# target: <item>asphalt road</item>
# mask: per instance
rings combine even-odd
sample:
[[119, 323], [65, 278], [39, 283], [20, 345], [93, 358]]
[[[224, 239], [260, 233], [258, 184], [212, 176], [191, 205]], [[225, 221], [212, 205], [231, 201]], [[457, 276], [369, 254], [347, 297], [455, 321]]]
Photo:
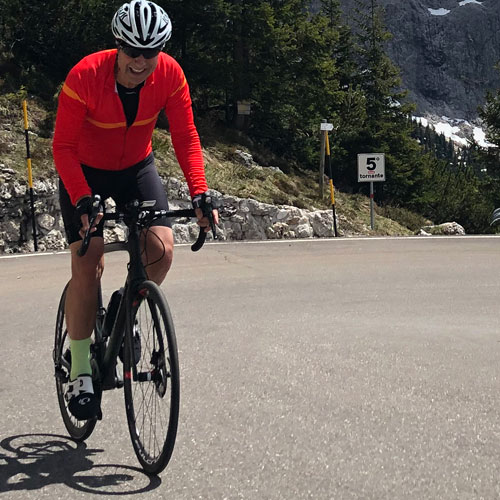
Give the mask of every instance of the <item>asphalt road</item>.
[[[121, 390], [105, 393], [103, 419], [85, 444], [77, 446], [67, 438], [57, 405], [51, 355], [55, 315], [60, 292], [68, 276], [68, 254], [56, 254], [0, 259], [0, 498], [16, 499], [109, 497], [125, 494], [134, 498], [187, 500], [200, 499], [500, 499], [500, 238], [457, 238], [345, 239], [316, 241], [207, 245], [198, 255], [178, 246], [172, 270], [163, 286], [175, 318], [181, 364], [181, 418], [173, 459], [162, 476], [150, 478], [141, 472], [129, 439]], [[104, 284], [107, 294], [122, 283], [125, 270], [125, 253], [108, 255]]]

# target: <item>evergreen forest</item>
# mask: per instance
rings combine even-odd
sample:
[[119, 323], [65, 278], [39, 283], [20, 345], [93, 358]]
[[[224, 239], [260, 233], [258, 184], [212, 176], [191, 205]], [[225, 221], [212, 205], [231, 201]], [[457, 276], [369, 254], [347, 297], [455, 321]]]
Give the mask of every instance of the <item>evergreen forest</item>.
[[[399, 71], [387, 56], [386, 45], [391, 36], [384, 27], [384, 13], [375, 0], [357, 0], [357, 7], [347, 26], [338, 0], [320, 0], [318, 9], [310, 11], [311, 0], [157, 0], [173, 20], [173, 36], [164, 49], [177, 59], [185, 71], [191, 90], [195, 115], [198, 121], [237, 130], [254, 142], [270, 150], [280, 162], [279, 167], [286, 172], [294, 166], [317, 172], [319, 161], [319, 124], [326, 119], [334, 125], [331, 141], [333, 174], [336, 187], [345, 192], [367, 192], [367, 186], [357, 182], [357, 153], [382, 151], [386, 156], [386, 182], [377, 185], [376, 202], [381, 206], [388, 205], [414, 211], [438, 223], [453, 220], [463, 225], [468, 233], [487, 232], [489, 215], [495, 206], [500, 206], [500, 175], [498, 147], [500, 143], [500, 92], [490, 88], [479, 116], [484, 120], [488, 140], [496, 146], [485, 149], [472, 141], [465, 147], [458, 147], [428, 127], [422, 127], [411, 119], [414, 109], [401, 82]], [[0, 0], [0, 94], [24, 92], [37, 97], [55, 116], [57, 95], [67, 73], [74, 64], [89, 53], [114, 46], [110, 25], [111, 18], [121, 3], [104, 0], [30, 0]], [[247, 101], [252, 108], [249, 116], [237, 115], [238, 101]]]

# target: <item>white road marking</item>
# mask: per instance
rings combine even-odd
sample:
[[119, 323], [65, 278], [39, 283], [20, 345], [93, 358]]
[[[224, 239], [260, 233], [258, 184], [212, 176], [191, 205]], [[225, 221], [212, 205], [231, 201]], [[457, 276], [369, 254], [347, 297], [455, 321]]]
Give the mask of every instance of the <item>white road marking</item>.
[[[500, 235], [471, 235], [459, 236], [455, 235], [431, 236], [416, 236], [363, 236], [351, 237], [329, 238], [290, 239], [268, 240], [235, 240], [220, 242], [208, 242], [204, 244], [209, 246], [231, 244], [298, 244], [307, 243], [344, 242], [353, 241], [362, 242], [366, 242], [382, 240], [417, 240], [422, 241], [427, 240], [432, 241], [438, 239], [500, 239]], [[69, 250], [36, 253], [0, 255], [0, 259], [6, 259], [49, 256], [64, 254], [70, 254]], [[177, 243], [175, 247], [184, 247], [189, 246], [193, 243]]]

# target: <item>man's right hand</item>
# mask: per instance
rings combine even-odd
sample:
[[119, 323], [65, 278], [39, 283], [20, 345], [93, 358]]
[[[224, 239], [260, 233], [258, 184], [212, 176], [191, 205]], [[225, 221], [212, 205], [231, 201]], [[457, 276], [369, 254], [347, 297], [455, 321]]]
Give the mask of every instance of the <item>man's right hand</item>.
[[[89, 196], [86, 196], [79, 199], [76, 204], [75, 216], [77, 220], [81, 223], [82, 227], [79, 232], [80, 236], [83, 238], [86, 232], [89, 228], [89, 217], [94, 209], [93, 202], [93, 198]], [[99, 211], [90, 231], [95, 232], [99, 223], [103, 216], [102, 208], [100, 205], [99, 201]]]

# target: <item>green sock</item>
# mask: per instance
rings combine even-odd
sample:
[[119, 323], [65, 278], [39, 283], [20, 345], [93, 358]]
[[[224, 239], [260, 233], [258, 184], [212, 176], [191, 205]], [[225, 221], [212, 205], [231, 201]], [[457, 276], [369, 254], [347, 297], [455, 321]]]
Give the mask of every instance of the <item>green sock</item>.
[[77, 376], [84, 375], [84, 374], [91, 375], [92, 371], [90, 363], [90, 353], [91, 337], [81, 340], [76, 340], [70, 339], [71, 361], [71, 365], [70, 380], [75, 380]]

